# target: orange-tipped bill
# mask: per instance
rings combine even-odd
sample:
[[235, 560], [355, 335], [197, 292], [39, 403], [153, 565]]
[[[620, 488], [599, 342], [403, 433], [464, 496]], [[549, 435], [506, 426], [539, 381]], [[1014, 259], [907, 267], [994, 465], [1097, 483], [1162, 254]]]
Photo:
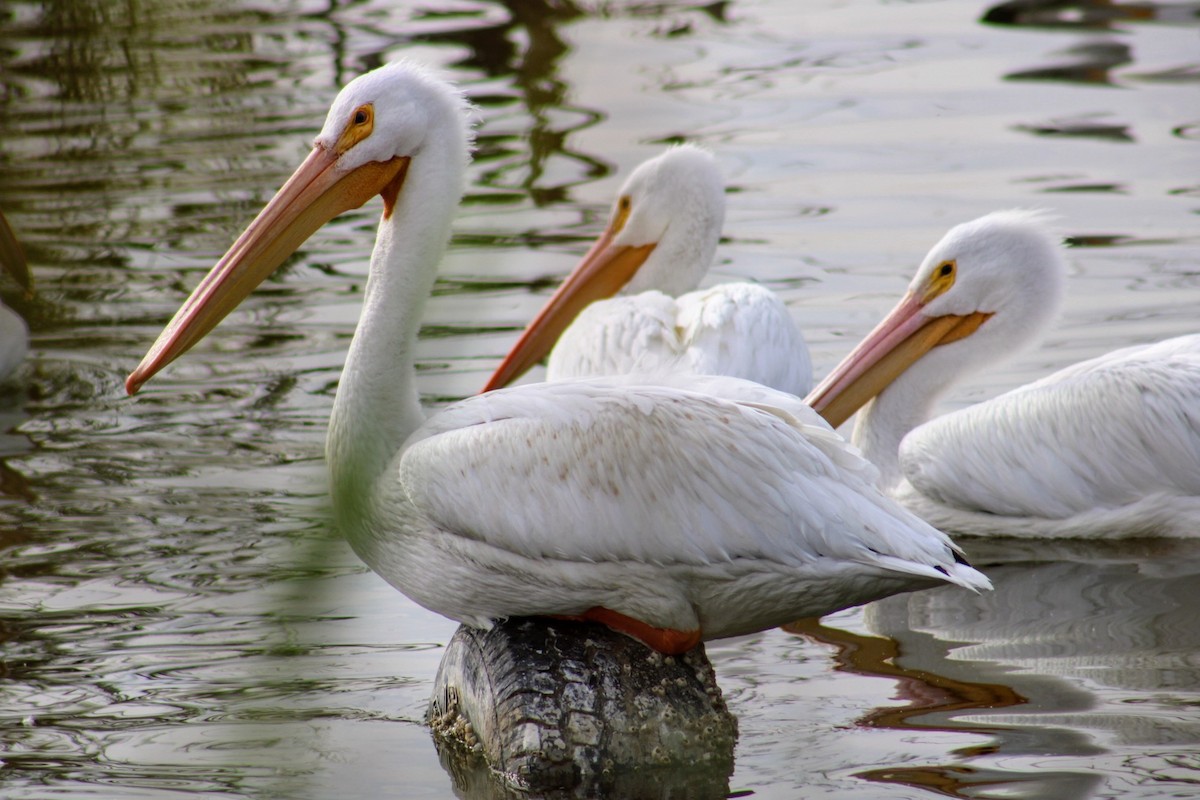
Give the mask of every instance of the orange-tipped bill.
[[806, 402], [834, 427], [838, 427], [932, 348], [965, 338], [979, 328], [992, 314], [980, 312], [961, 315], [926, 316], [922, 311], [925, 303], [910, 291], [872, 331], [806, 398]]
[[600, 237], [531, 323], [491, 377], [482, 391], [488, 391], [505, 386], [520, 376], [549, 353], [561, 335], [585, 307], [594, 301], [613, 296], [629, 281], [653, 251], [655, 244], [635, 246], [613, 246], [615, 233], [610, 229]]
[[29, 295], [33, 295], [32, 279], [24, 253], [18, 240], [2, 214], [0, 214], [0, 268], [16, 280]]
[[318, 145], [180, 307], [135, 371], [128, 376], [125, 387], [131, 396], [152, 376], [199, 341], [263, 281], [316, 230], [340, 213], [361, 206], [375, 194], [384, 194], [386, 216], [390, 214], [409, 162], [403, 156], [384, 162], [372, 162], [348, 171], [338, 170], [338, 153]]

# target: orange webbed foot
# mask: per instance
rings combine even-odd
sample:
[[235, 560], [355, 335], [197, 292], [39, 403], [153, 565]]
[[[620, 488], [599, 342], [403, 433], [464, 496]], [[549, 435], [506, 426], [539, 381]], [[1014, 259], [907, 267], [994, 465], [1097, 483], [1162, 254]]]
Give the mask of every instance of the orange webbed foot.
[[680, 655], [690, 650], [699, 644], [702, 638], [700, 630], [680, 630], [654, 627], [634, 618], [606, 608], [597, 606], [589, 609], [577, 617], [578, 619], [596, 621], [608, 627], [637, 639], [656, 651], [665, 655]]

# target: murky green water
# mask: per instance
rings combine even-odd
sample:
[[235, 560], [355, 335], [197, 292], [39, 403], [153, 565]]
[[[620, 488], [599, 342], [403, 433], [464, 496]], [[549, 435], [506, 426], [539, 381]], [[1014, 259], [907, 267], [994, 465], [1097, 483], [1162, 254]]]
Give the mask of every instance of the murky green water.
[[[985, 2], [769, 1], [718, 3], [417, 2], [273, 3], [171, 0], [101, 3], [0, 1], [0, 205], [27, 248], [40, 290], [34, 301], [3, 293], [33, 327], [34, 354], [23, 383], [0, 396], [0, 796], [9, 797], [451, 797], [454, 791], [421, 720], [442, 647], [455, 625], [416, 607], [365, 570], [329, 530], [321, 452], [327, 415], [357, 309], [378, 207], [372, 204], [333, 223], [208, 341], [130, 401], [120, 385], [179, 302], [305, 153], [338, 86], [362, 70], [403, 55], [438, 66], [464, 84], [480, 110], [479, 151], [467, 200], [424, 327], [422, 388], [432, 404], [475, 392], [549, 290], [595, 234], [620, 175], [681, 137], [714, 147], [733, 187], [717, 279], [751, 275], [785, 294], [806, 331], [821, 374], [892, 304], [924, 250], [952, 223], [1011, 205], [1053, 208], [1076, 240], [1066, 315], [1045, 346], [963, 387], [950, 404], [966, 403], [1116, 346], [1195, 331], [1200, 285], [1200, 55], [1195, 4], [1071, 6], [1021, 25], [982, 25]], [[972, 545], [998, 589], [979, 598], [948, 590], [902, 596], [827, 620], [823, 643], [779, 630], [709, 648], [741, 732], [730, 790], [759, 797], [1183, 797], [1200, 787], [1200, 545], [1141, 542], [1103, 547]]]

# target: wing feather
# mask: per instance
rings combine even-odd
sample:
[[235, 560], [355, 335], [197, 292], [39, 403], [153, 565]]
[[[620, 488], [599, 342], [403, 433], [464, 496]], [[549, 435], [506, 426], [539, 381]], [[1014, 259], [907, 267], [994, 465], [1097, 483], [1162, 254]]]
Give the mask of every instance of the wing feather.
[[547, 377], [552, 381], [570, 378], [632, 374], [663, 374], [675, 372], [739, 377], [804, 397], [812, 383], [810, 355], [803, 337], [780, 298], [764, 287], [748, 283], [730, 283], [685, 294], [677, 300], [655, 290], [589, 304], [562, 336], [549, 358]]
[[562, 335], [547, 362], [547, 380], [554, 381], [573, 378], [641, 373], [664, 373], [686, 369], [685, 349], [680, 344], [676, 328], [676, 307], [674, 298], [657, 291], [647, 291], [633, 296], [622, 296], [595, 302], [586, 307]]
[[633, 379], [568, 381], [523, 386], [470, 398], [439, 413], [410, 437], [398, 465], [400, 482], [416, 509], [440, 528], [530, 557], [602, 561], [629, 560], [660, 564], [708, 565], [745, 558], [805, 566], [822, 557], [878, 565], [887, 560], [891, 569], [942, 578], [952, 546], [947, 538], [886, 498], [874, 486], [872, 468], [798, 400], [774, 393], [781, 404], [770, 404], [769, 390], [732, 379], [708, 379], [707, 388], [721, 387], [727, 395], [758, 396], [759, 402], [749, 403], [675, 387], [638, 385]]
[[690, 371], [699, 374], [724, 375], [744, 378], [803, 397], [812, 389], [811, 362], [806, 342], [786, 307], [776, 294], [761, 285], [741, 282], [720, 284], [712, 288], [688, 293], [677, 300], [677, 323], [686, 352]]
[[1002, 515], [1063, 518], [1094, 509], [1126, 506], [1155, 493], [1183, 496], [1200, 496], [1200, 334], [1143, 346], [1125, 348], [1070, 367], [994, 399], [932, 420], [909, 434], [901, 444], [901, 466], [908, 481], [919, 492], [950, 506]]

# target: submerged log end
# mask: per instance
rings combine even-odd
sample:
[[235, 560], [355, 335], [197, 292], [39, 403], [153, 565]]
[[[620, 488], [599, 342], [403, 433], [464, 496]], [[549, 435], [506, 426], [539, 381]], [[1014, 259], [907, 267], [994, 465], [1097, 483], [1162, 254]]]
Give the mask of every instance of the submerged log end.
[[615, 796], [644, 797], [649, 787], [675, 793], [661, 796], [725, 797], [732, 768], [737, 722], [726, 706], [702, 645], [679, 657], [664, 657], [639, 642], [597, 624], [543, 619], [512, 619], [485, 631], [460, 626], [447, 646], [437, 676], [427, 716], [444, 764], [465, 796], [474, 796], [469, 786], [497, 782], [523, 792], [611, 793]]

